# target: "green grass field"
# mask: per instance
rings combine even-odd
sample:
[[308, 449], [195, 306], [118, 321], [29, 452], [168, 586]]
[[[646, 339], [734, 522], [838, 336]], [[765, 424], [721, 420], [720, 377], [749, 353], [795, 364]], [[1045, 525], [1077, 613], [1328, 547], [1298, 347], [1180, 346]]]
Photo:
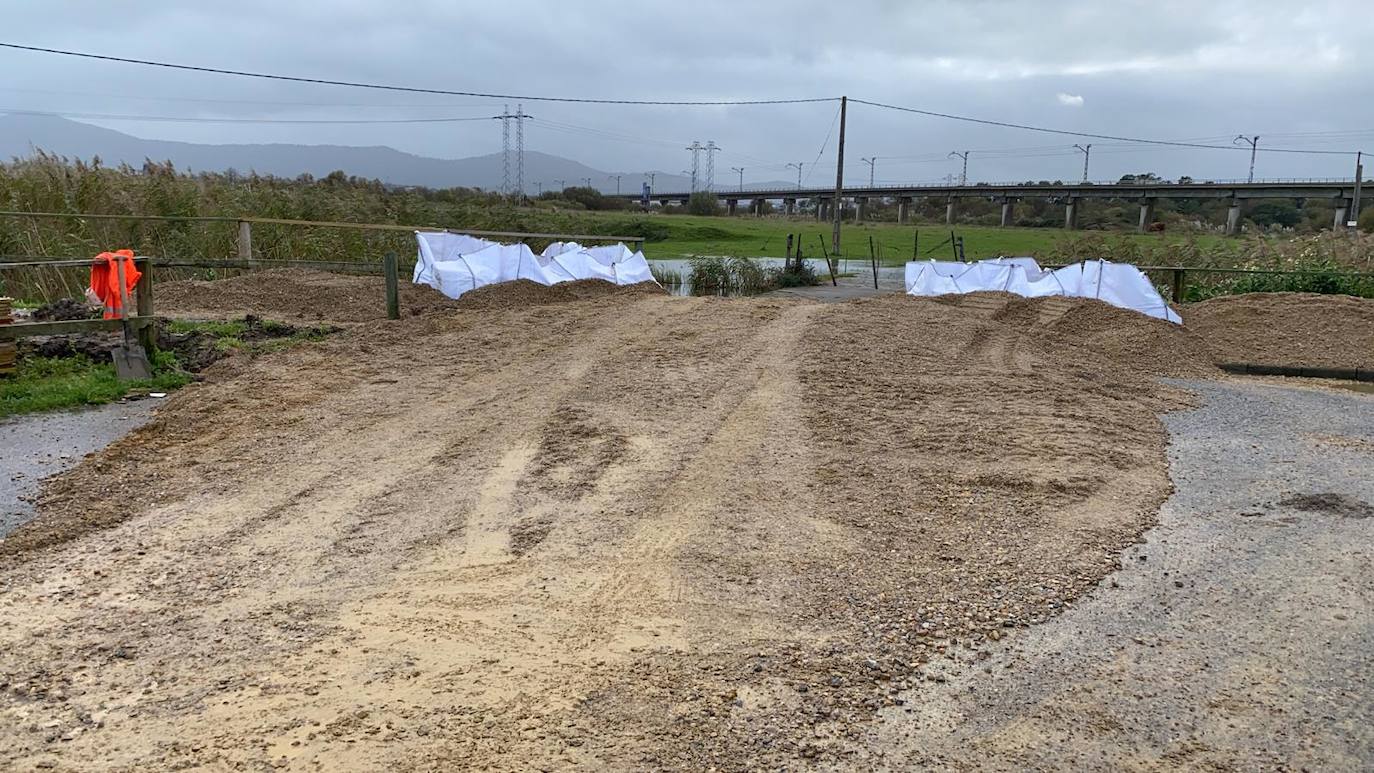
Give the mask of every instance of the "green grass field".
[[[848, 258], [868, 258], [870, 235], [881, 248], [885, 264], [898, 264], [912, 259], [917, 233], [921, 259], [950, 259], [954, 256], [949, 244], [936, 246], [949, 238], [951, 229], [964, 240], [966, 258], [972, 260], [1002, 255], [1043, 257], [1060, 255], [1089, 233], [1115, 240], [1120, 239], [1156, 250], [1175, 244], [1202, 242], [1206, 247], [1225, 241], [1224, 237], [1207, 234], [1142, 234], [1126, 232], [1074, 232], [1045, 228], [1005, 228], [978, 226], [863, 224], [845, 223], [842, 230], [842, 252]], [[769, 217], [708, 217], [681, 215], [649, 215], [646, 219], [668, 231], [668, 239], [646, 242], [644, 252], [651, 260], [707, 255], [746, 257], [782, 257], [788, 233], [800, 234], [807, 256], [821, 257], [821, 239], [829, 251], [832, 225], [809, 219], [792, 220]], [[602, 215], [608, 219], [624, 220], [623, 213]], [[597, 217], [598, 213], [586, 213], [585, 217]]]

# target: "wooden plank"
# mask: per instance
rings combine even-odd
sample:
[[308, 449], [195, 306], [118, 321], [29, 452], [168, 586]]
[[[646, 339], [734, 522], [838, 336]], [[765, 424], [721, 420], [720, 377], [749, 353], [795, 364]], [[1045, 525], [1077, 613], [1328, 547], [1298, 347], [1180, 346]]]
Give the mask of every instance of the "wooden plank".
[[[85, 258], [81, 259], [60, 259], [21, 261], [11, 261], [0, 259], [0, 269], [31, 267], [89, 267], [98, 261], [92, 258]], [[135, 264], [148, 262], [153, 259], [146, 256], [137, 256], [133, 259]]]
[[[0, 326], [0, 340], [10, 340], [29, 336], [56, 335], [110, 331], [117, 331], [121, 329], [121, 319], [94, 319], [92, 320], [72, 320], [15, 324]], [[155, 317], [130, 317], [129, 321], [136, 329], [154, 324]]]

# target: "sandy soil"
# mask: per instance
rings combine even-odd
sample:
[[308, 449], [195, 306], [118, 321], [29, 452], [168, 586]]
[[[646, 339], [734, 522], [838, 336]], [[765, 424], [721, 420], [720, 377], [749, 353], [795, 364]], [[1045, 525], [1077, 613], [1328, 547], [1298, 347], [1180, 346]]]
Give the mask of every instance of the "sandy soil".
[[[385, 320], [385, 286], [382, 277], [340, 274], [306, 269], [274, 269], [215, 281], [180, 280], [157, 285], [156, 307], [159, 314], [179, 317], [213, 319], [241, 317], [249, 313], [278, 321], [325, 321], [345, 324]], [[403, 278], [399, 286], [402, 316], [417, 316], [464, 308], [499, 309], [567, 302], [613, 294], [662, 294], [664, 290], [654, 283], [618, 287], [606, 281], [592, 279], [573, 281], [547, 287], [525, 279], [483, 287], [463, 295], [459, 300], [451, 299], [427, 286], [414, 284]]]
[[1182, 312], [1186, 326], [1205, 339], [1217, 362], [1268, 365], [1374, 369], [1374, 299], [1306, 293], [1258, 293], [1221, 297], [1186, 305]]
[[1185, 392], [1158, 383], [1156, 375], [1213, 376], [1196, 339], [1177, 327], [1091, 301], [982, 295], [951, 302], [895, 296], [843, 304], [622, 294], [514, 309], [458, 309], [378, 325], [224, 366], [169, 399], [154, 421], [47, 484], [36, 518], [0, 544], [0, 767], [546, 768], [685, 769], [856, 765], [852, 743], [883, 707], [894, 706], [924, 662], [957, 651], [976, 658], [992, 642], [1061, 611], [1117, 565], [1120, 549], [1138, 539], [1169, 492], [1160, 413], [1189, 404]]

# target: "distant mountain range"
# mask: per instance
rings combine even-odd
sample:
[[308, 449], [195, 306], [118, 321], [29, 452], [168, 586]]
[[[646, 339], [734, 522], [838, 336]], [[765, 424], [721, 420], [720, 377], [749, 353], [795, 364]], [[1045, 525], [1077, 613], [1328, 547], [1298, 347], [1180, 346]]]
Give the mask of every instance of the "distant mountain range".
[[[108, 166], [123, 162], [138, 167], [146, 160], [171, 161], [179, 170], [254, 172], [292, 178], [306, 172], [320, 178], [335, 170], [392, 184], [438, 188], [462, 186], [498, 191], [503, 185], [503, 159], [500, 153], [457, 159], [441, 159], [415, 155], [384, 146], [359, 147], [332, 145], [264, 144], [234, 144], [216, 145], [146, 139], [59, 117], [12, 115], [0, 115], [0, 159], [32, 156], [36, 149], [71, 158], [90, 159], [97, 156]], [[589, 177], [596, 188], [608, 194], [615, 191], [614, 172], [602, 171], [563, 157], [526, 150], [524, 160], [526, 194], [536, 195], [536, 181], [542, 181], [546, 190], [554, 187], [557, 179], [572, 187]], [[689, 188], [689, 178], [656, 171], [654, 186], [659, 191], [681, 191]], [[622, 173], [621, 191], [638, 192], [644, 173]]]

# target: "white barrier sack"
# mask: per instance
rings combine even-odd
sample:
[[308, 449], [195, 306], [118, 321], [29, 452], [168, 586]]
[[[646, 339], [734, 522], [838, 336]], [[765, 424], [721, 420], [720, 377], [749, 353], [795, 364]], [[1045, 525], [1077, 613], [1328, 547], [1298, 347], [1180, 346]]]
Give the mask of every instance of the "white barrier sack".
[[909, 262], [905, 268], [905, 284], [908, 295], [928, 296], [983, 291], [1001, 291], [1028, 297], [1060, 296], [1092, 298], [1181, 325], [1181, 317], [1168, 306], [1148, 278], [1133, 265], [1108, 262], [1104, 260], [1086, 261], [1052, 271], [1043, 271], [1032, 258], [1001, 258], [973, 263], [937, 261]]
[[505, 245], [458, 234], [416, 231], [419, 252], [413, 282], [434, 287], [448, 297], [457, 298], [466, 292], [488, 284], [525, 279], [545, 285], [590, 278], [599, 279], [619, 285], [655, 281], [643, 253], [631, 251], [623, 244], [601, 247], [585, 248], [574, 242], [554, 242], [537, 256], [524, 244]]

